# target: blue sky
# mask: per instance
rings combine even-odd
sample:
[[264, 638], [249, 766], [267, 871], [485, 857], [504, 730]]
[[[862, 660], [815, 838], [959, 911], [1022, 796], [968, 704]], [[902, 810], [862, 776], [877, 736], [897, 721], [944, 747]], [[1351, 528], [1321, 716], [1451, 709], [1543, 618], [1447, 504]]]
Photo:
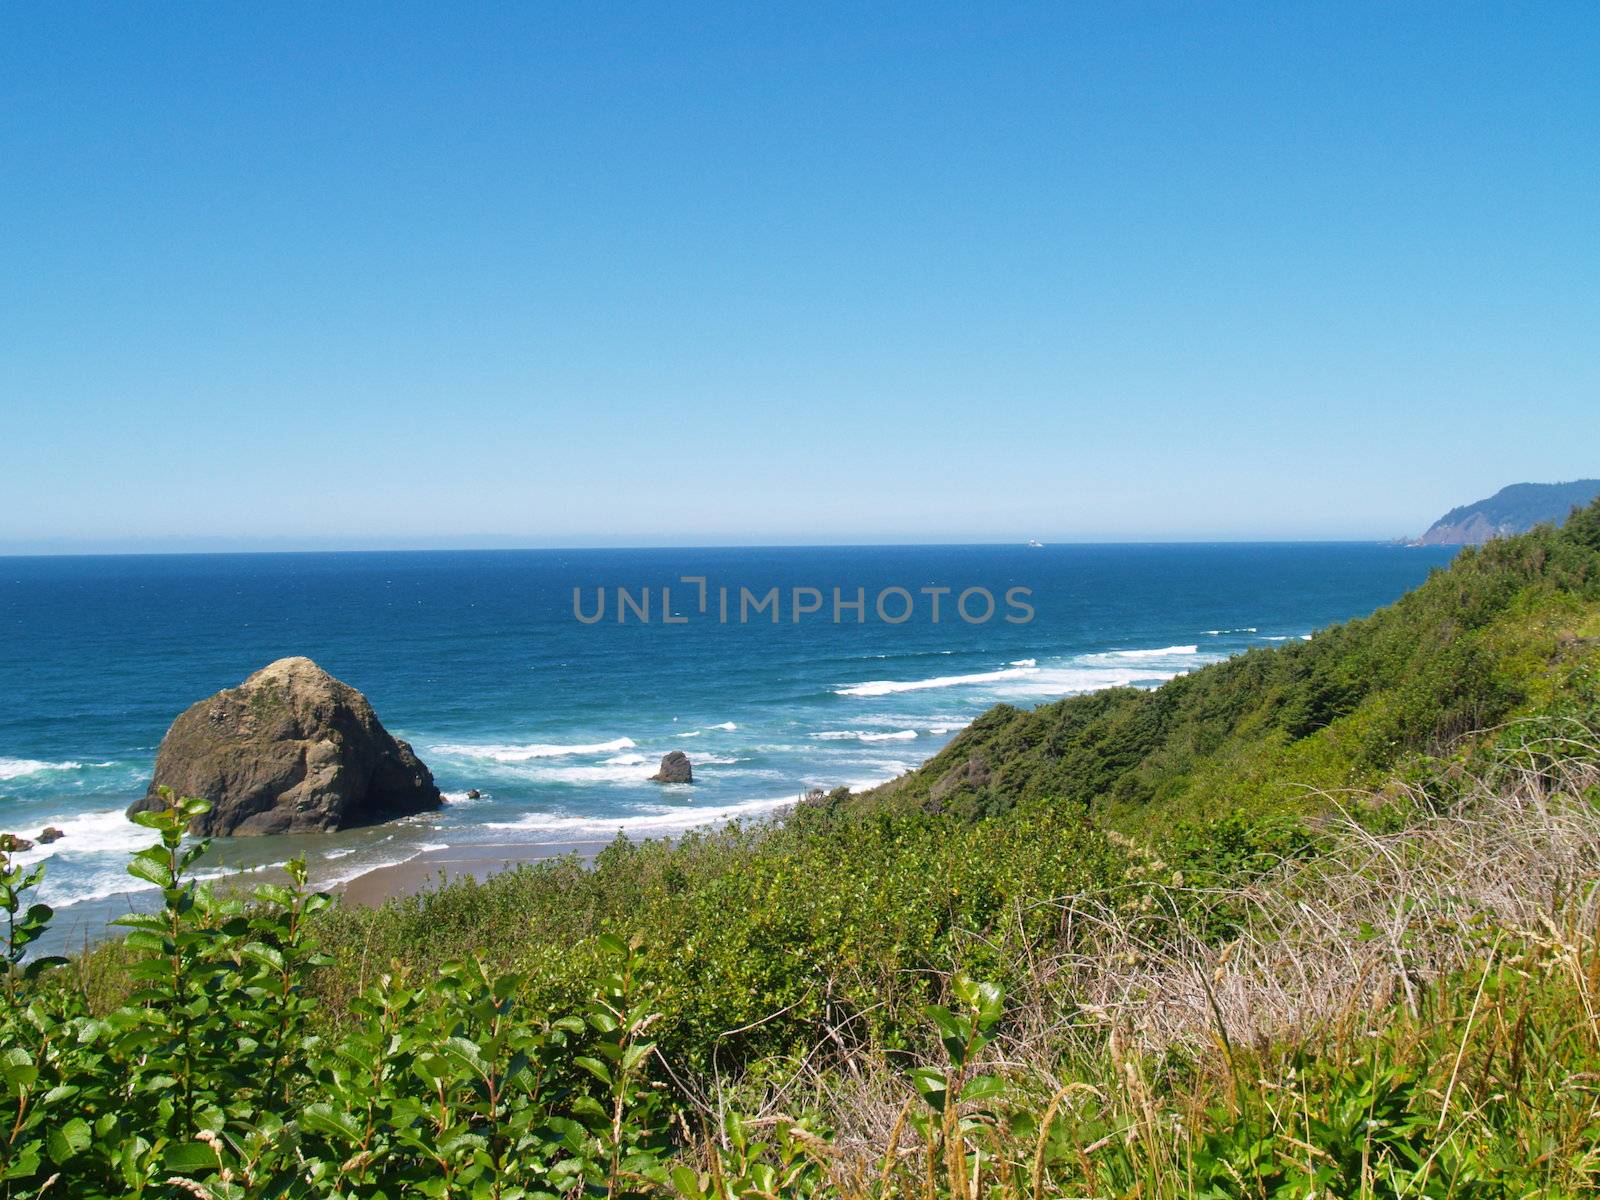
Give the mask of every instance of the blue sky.
[[0, 8], [0, 549], [1357, 537], [1415, 533], [1446, 509], [1515, 481], [1600, 476], [1600, 12], [1591, 5], [368, 5], [66, 4]]

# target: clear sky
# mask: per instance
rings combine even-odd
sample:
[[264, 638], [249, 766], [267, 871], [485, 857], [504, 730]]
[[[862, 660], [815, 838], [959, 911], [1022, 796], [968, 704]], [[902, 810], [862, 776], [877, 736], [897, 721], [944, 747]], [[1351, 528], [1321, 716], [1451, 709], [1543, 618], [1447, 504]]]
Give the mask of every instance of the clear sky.
[[37, 549], [1398, 536], [1511, 481], [1600, 476], [1600, 9], [1592, 4], [777, 5], [64, 3], [0, 6], [0, 551]]

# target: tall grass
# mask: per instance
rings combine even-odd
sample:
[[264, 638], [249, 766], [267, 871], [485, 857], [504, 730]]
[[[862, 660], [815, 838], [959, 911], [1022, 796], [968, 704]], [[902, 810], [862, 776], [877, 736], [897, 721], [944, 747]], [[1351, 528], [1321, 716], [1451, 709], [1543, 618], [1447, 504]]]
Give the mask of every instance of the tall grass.
[[[1061, 936], [1032, 944], [987, 1066], [1011, 1083], [1003, 1104], [976, 1115], [967, 1139], [968, 1183], [936, 1168], [949, 1154], [903, 1121], [906, 1088], [873, 1057], [808, 1072], [809, 1105], [834, 1117], [834, 1164], [842, 1195], [1441, 1196], [1586, 1194], [1600, 1184], [1600, 825], [1594, 744], [1542, 730], [1485, 776], [1458, 779], [1455, 797], [1443, 806], [1418, 789], [1344, 797], [1315, 854], [1286, 861], [1243, 887], [1196, 888], [1141, 846], [1123, 894], [1053, 897]], [[1374, 831], [1371, 811], [1402, 797], [1419, 817], [1398, 830]]]

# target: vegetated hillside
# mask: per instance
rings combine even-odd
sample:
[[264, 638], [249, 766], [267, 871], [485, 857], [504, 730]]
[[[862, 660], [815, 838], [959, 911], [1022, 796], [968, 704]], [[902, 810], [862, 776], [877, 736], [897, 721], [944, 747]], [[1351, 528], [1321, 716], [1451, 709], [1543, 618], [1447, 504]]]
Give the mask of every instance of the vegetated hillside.
[[848, 803], [926, 808], [984, 817], [1033, 798], [1077, 806], [1126, 826], [1151, 808], [1198, 817], [1294, 806], [1312, 790], [1369, 785], [1413, 756], [1454, 752], [1461, 736], [1521, 714], [1574, 712], [1593, 707], [1600, 692], [1600, 501], [1556, 529], [1548, 526], [1468, 551], [1402, 599], [1372, 616], [1319, 631], [1311, 641], [1255, 650], [1178, 678], [1155, 690], [1115, 689], [1074, 697], [1027, 711], [1003, 705], [990, 709], [922, 768]]
[[1587, 479], [1560, 483], [1520, 483], [1507, 486], [1489, 498], [1455, 508], [1436, 521], [1414, 544], [1423, 545], [1478, 545], [1492, 539], [1526, 532], [1541, 523], [1562, 523], [1573, 510], [1591, 504], [1600, 493], [1600, 480]]

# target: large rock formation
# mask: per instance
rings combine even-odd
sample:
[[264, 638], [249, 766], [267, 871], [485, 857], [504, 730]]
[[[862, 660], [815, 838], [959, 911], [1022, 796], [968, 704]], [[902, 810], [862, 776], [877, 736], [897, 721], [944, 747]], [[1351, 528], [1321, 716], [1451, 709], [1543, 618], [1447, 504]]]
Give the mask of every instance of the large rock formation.
[[650, 781], [662, 783], [692, 783], [692, 765], [687, 755], [682, 750], [674, 750], [663, 756], [658, 773], [650, 777]]
[[324, 832], [437, 809], [443, 801], [429, 771], [405, 742], [393, 738], [382, 726], [365, 697], [304, 657], [290, 657], [265, 666], [240, 684], [193, 705], [176, 719], [161, 742], [149, 792], [129, 808], [130, 814], [163, 806], [156, 788], [167, 785], [177, 794], [210, 799], [213, 809], [192, 821], [191, 832], [205, 836]]

